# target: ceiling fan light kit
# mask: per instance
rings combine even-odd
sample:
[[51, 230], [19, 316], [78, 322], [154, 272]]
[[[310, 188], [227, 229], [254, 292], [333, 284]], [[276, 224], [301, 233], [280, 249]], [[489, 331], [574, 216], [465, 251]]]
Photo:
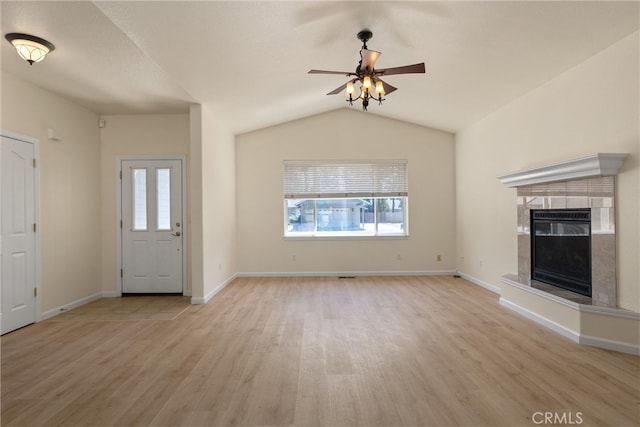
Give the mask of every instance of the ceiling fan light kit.
[[[425, 73], [425, 64], [421, 63], [405, 66], [382, 69], [375, 69], [374, 65], [381, 53], [377, 51], [369, 50], [367, 46], [367, 41], [371, 39], [373, 35], [370, 30], [364, 29], [357, 34], [357, 38], [363, 43], [360, 53], [361, 58], [354, 72], [328, 71], [311, 69], [308, 74], [337, 74], [344, 75], [352, 79], [348, 82], [332, 91], [326, 95], [338, 94], [344, 90], [345, 96], [349, 105], [353, 105], [353, 101], [362, 101], [362, 108], [366, 111], [370, 100], [378, 101], [379, 106], [385, 100], [384, 96], [396, 90], [396, 88], [383, 81], [380, 76], [400, 74], [419, 73]], [[356, 92], [355, 82], [360, 82], [359, 95], [356, 96]]]
[[31, 65], [35, 62], [39, 62], [43, 60], [47, 54], [54, 50], [55, 46], [48, 41], [39, 37], [27, 34], [17, 33], [9, 33], [4, 36], [15, 48], [19, 56]]

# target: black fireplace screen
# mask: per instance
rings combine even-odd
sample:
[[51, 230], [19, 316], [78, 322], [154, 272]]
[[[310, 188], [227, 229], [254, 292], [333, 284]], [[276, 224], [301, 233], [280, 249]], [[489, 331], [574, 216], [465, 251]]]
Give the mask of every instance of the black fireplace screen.
[[590, 209], [560, 209], [558, 210], [531, 210], [531, 270], [532, 279], [543, 282], [587, 296], [591, 296], [591, 228]]

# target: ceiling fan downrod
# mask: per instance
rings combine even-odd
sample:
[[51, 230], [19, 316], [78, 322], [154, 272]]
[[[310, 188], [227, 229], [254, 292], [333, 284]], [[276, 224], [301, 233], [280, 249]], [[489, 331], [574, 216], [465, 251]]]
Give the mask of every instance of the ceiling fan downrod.
[[357, 37], [357, 38], [363, 42], [363, 47], [364, 49], [368, 49], [366, 44], [368, 40], [370, 40], [373, 36], [372, 32], [368, 29], [363, 29], [362, 31], [358, 32]]

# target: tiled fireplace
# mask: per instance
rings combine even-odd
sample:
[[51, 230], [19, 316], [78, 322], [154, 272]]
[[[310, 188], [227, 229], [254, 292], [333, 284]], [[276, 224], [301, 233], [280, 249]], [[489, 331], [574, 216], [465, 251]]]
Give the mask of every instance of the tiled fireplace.
[[[627, 154], [600, 154], [507, 174], [497, 178], [505, 185], [517, 188], [517, 218], [518, 272], [502, 275], [501, 304], [579, 343], [640, 355], [640, 314], [617, 307], [616, 252], [616, 176]], [[539, 256], [531, 255], [539, 248], [532, 245], [532, 212], [536, 219], [534, 234], [535, 244], [549, 244], [548, 239], [554, 241]], [[563, 282], [568, 271], [574, 274], [577, 284], [574, 292], [564, 289], [572, 287]], [[541, 268], [543, 274], [536, 275], [537, 280], [532, 280], [532, 262], [537, 272]], [[550, 279], [547, 273], [556, 274], [560, 280]], [[538, 226], [537, 220], [550, 223]], [[567, 224], [561, 223], [568, 218]]]
[[[616, 276], [615, 179], [612, 175], [582, 179], [573, 179], [564, 181], [520, 186], [517, 191], [518, 281], [576, 302], [611, 307], [616, 307]], [[547, 210], [557, 212], [582, 212], [582, 208], [590, 210], [591, 281], [591, 298], [553, 285], [531, 280], [532, 265], [531, 210], [538, 212]]]
[[[508, 186], [517, 188], [517, 227], [518, 249], [518, 276], [509, 278], [520, 284], [538, 289], [576, 303], [616, 308], [617, 303], [616, 286], [616, 272], [615, 177], [627, 154], [605, 154], [601, 153], [592, 156], [553, 164], [534, 169], [511, 173], [500, 177], [501, 182]], [[590, 297], [566, 290], [559, 286], [532, 279], [531, 210], [541, 213], [549, 211], [587, 211], [590, 218], [590, 248], [591, 252]]]

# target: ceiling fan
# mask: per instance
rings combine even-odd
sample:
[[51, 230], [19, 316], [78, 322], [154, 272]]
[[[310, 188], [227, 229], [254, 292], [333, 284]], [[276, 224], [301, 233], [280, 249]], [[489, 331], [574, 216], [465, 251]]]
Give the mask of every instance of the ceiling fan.
[[[383, 76], [414, 73], [425, 73], [425, 64], [421, 63], [404, 66], [381, 69], [374, 69], [375, 63], [381, 54], [381, 52], [367, 49], [367, 41], [371, 39], [373, 35], [370, 30], [364, 29], [357, 34], [357, 38], [364, 43], [360, 52], [361, 59], [358, 64], [354, 72], [330, 71], [312, 69], [307, 73], [312, 74], [339, 74], [352, 78], [347, 82], [326, 95], [332, 95], [337, 94], [345, 90], [345, 95], [348, 99], [349, 105], [353, 105], [353, 101], [361, 100], [363, 108], [366, 112], [370, 99], [378, 101], [380, 106], [385, 99], [382, 97], [391, 93], [398, 89], [384, 81], [379, 77]], [[356, 89], [354, 83], [360, 82], [360, 95], [356, 97]]]

